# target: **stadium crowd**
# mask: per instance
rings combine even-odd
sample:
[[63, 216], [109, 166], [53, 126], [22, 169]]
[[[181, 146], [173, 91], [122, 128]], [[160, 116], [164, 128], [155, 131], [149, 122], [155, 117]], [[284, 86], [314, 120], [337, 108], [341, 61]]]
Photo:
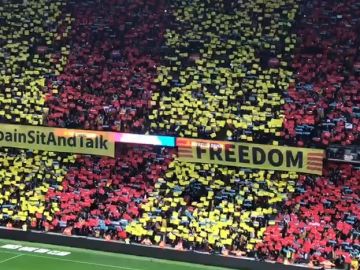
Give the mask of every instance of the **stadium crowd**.
[[359, 24], [360, 7], [358, 1], [344, 1], [340, 3], [316, 1], [307, 4], [307, 14], [301, 18], [296, 34], [301, 40], [295, 51], [295, 56], [292, 62], [292, 67], [296, 70], [295, 75], [296, 81], [288, 90], [289, 98], [284, 106], [286, 117], [284, 126], [286, 139], [294, 138], [297, 145], [327, 145], [336, 143], [342, 145], [359, 144], [360, 120], [359, 108], [360, 96], [360, 85]]
[[105, 130], [142, 133], [146, 132], [146, 116], [151, 106], [150, 98], [156, 87], [154, 80], [157, 68], [160, 48], [164, 31], [164, 21], [167, 17], [162, 15], [164, 8], [164, 1], [89, 1], [73, 2], [70, 7], [74, 21], [71, 32], [71, 45], [72, 49], [63, 72], [50, 84], [52, 89], [47, 96], [47, 105], [49, 109], [46, 122], [48, 126]]
[[242, 141], [255, 141], [267, 143], [280, 138], [283, 119], [281, 107], [284, 102], [282, 94], [294, 80], [289, 62], [296, 40], [295, 36], [291, 31], [298, 6], [298, 1], [294, 0], [280, 1], [175, 1], [172, 8], [176, 17], [165, 33], [166, 41], [171, 53], [165, 57], [156, 80], [160, 85], [160, 92], [153, 95], [159, 109], [153, 111], [149, 118], [153, 121], [150, 127], [152, 132], [159, 134], [164, 132], [181, 136]]
[[160, 151], [156, 153], [152, 147], [141, 147], [124, 150], [120, 158], [97, 158], [85, 156], [78, 157], [76, 162], [72, 164], [61, 184], [61, 189], [52, 188], [47, 192], [45, 200], [45, 209], [50, 209], [54, 211], [51, 219], [38, 219], [37, 228], [43, 228], [47, 231], [64, 231], [68, 233], [87, 236], [102, 237], [109, 239], [127, 239], [127, 234], [125, 229], [132, 220], [139, 218], [139, 207], [153, 191], [154, 186], [160, 176], [166, 171], [170, 158]]
[[[34, 1], [6, 1], [0, 5], [0, 118], [1, 122], [74, 128], [160, 134], [273, 144], [277, 145], [320, 146], [336, 143], [350, 145], [359, 143], [360, 93], [359, 23], [360, 5], [356, 0], [330, 1], [271, 0], [242, 1], [186, 0], [169, 2], [164, 0], [88, 0], [82, 1], [38, 0]], [[104, 238], [181, 249], [200, 250], [224, 255], [245, 256], [263, 260], [267, 259], [283, 263], [296, 263], [334, 267], [350, 265], [357, 270], [360, 256], [360, 180], [359, 166], [326, 163], [323, 177], [286, 172], [269, 171], [180, 162], [169, 149], [137, 146], [122, 150], [121, 157], [109, 158], [1, 148], [0, 159], [0, 224], [10, 227], [19, 227]]]
[[291, 263], [307, 263], [312, 260], [316, 265], [335, 266], [342, 269], [346, 264], [350, 265], [353, 257], [359, 259], [360, 236], [359, 228], [360, 210], [359, 212], [360, 171], [349, 165], [341, 165], [329, 164], [323, 177], [301, 176], [296, 184], [295, 192], [292, 198], [286, 202], [276, 220], [276, 225], [268, 227], [263, 242], [258, 244], [259, 255], [282, 262], [286, 260]]

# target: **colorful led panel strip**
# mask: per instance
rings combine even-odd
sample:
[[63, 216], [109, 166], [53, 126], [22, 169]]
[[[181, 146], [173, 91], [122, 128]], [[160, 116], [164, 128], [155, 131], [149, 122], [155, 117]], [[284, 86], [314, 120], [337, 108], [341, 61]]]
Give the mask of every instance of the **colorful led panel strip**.
[[144, 144], [149, 145], [154, 145], [171, 147], [175, 147], [175, 137], [167, 136], [146, 135], [135, 134], [125, 133], [116, 133], [115, 136], [115, 142], [128, 143]]

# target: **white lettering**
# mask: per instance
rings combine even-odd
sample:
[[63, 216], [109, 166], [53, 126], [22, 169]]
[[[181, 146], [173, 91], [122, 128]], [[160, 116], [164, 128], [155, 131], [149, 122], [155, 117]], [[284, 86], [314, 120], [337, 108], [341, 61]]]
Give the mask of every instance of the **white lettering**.
[[47, 249], [36, 249], [38, 250], [34, 251], [34, 253], [46, 253], [51, 251]]
[[72, 253], [69, 252], [55, 251], [49, 251], [51, 252], [46, 253], [50, 255], [61, 256], [66, 256]]
[[1, 248], [10, 249], [15, 250], [20, 248], [23, 246], [19, 245], [8, 244], [6, 245], [1, 246]]
[[17, 250], [21, 251], [32, 252], [33, 252], [39, 248], [31, 247], [23, 247]]
[[61, 251], [45, 249], [41, 248], [31, 247], [24, 247], [20, 245], [9, 244], [5, 244], [7, 245], [0, 246], [0, 248], [22, 251], [27, 252], [31, 252], [35, 253], [46, 254], [56, 256], [66, 256], [71, 254], [71, 252]]

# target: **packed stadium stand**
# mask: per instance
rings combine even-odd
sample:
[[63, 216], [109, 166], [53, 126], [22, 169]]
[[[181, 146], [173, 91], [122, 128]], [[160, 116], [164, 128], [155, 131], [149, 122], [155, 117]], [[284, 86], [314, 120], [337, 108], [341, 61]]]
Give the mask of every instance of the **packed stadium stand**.
[[286, 122], [284, 126], [286, 133], [285, 138], [294, 138], [298, 145], [313, 143], [326, 145], [335, 143], [344, 145], [351, 144], [359, 144], [359, 94], [360, 90], [359, 79], [360, 66], [359, 49], [359, 21], [360, 9], [358, 1], [346, 1], [335, 4], [331, 1], [313, 1], [306, 6], [307, 16], [301, 18], [296, 34], [301, 40], [295, 51], [292, 66], [295, 70], [295, 83], [288, 89], [289, 101], [285, 106]]
[[170, 55], [165, 57], [156, 80], [161, 86], [161, 92], [152, 95], [158, 104], [159, 110], [153, 110], [150, 119], [156, 119], [150, 124], [154, 133], [171, 132], [181, 136], [219, 139], [266, 142], [281, 137], [282, 116], [281, 106], [284, 102], [282, 93], [289, 87], [289, 83], [294, 81], [289, 63], [291, 51], [296, 41], [290, 30], [293, 24], [298, 5], [296, 1], [285, 1], [175, 1], [171, 8], [174, 10], [175, 19], [169, 26], [165, 35]]
[[163, 1], [104, 1], [99, 2], [93, 1], [71, 2], [73, 22], [71, 34], [71, 52], [64, 70], [53, 83], [53, 90], [47, 100], [49, 111], [47, 122], [49, 126], [58, 126], [102, 130], [131, 131], [141, 133], [146, 132], [144, 123], [151, 105], [150, 100], [152, 93], [156, 88], [154, 81], [156, 74], [159, 50], [165, 28], [162, 13], [164, 6]]
[[359, 256], [359, 240], [358, 221], [360, 217], [359, 206], [359, 187], [360, 171], [354, 168], [350, 165], [340, 165], [330, 164], [327, 168], [328, 172], [322, 177], [315, 178], [307, 176], [301, 176], [296, 184], [296, 190], [293, 197], [284, 204], [282, 212], [278, 216], [276, 220], [276, 225], [268, 227], [263, 241], [257, 245], [261, 256], [270, 256], [271, 259], [278, 260], [281, 253], [292, 262], [301, 263], [306, 262], [309, 258], [322, 263], [335, 266], [334, 262], [338, 260], [337, 264], [343, 255], [346, 263], [351, 263], [351, 258], [355, 258]]
[[46, 219], [41, 223], [35, 224], [40, 228], [44, 228], [49, 231], [56, 231], [73, 230], [74, 234], [98, 237], [103, 237], [107, 239], [126, 239], [127, 235], [125, 229], [132, 220], [139, 218], [140, 211], [139, 206], [147, 201], [147, 196], [152, 193], [155, 184], [161, 175], [166, 171], [169, 158], [162, 152], [157, 153], [150, 147], [146, 147], [122, 152], [122, 157], [117, 159], [107, 158], [93, 158], [85, 156], [79, 157], [71, 167], [63, 180], [61, 189], [48, 189], [44, 204], [55, 212], [51, 220]]
[[[47, 87], [48, 81], [60, 74], [63, 70], [63, 66], [67, 61], [70, 46], [66, 42], [72, 20], [71, 15], [64, 10], [65, 3], [60, 1], [44, 1], [28, 1], [25, 6], [21, 1], [2, 1], [0, 7], [1, 29], [1, 46], [0, 53], [1, 68], [0, 85], [1, 89], [0, 112], [2, 122], [35, 125], [43, 125], [48, 109], [45, 105]], [[11, 149], [3, 149], [1, 153], [1, 215], [1, 223], [20, 227], [25, 223], [33, 222], [37, 216], [44, 214], [50, 215], [45, 209], [45, 195], [50, 186], [56, 186], [60, 185], [65, 174], [67, 165], [74, 160], [73, 156], [56, 154], [48, 152]]]
[[[0, 122], [10, 123], [137, 133], [308, 147], [323, 147], [334, 144], [351, 146], [359, 143], [360, 121], [360, 3], [354, 0], [326, 1], [274, 0], [270, 1], [160, 0], [90, 0], [76, 1], [54, 0], [29, 0], [25, 1], [0, 1]], [[123, 146], [119, 157], [113, 158], [2, 148], [0, 154], [0, 225], [94, 237], [173, 248], [194, 250], [287, 263], [341, 268], [348, 265], [357, 270], [360, 254], [360, 166], [326, 161], [323, 176], [286, 172], [181, 162], [176, 156], [176, 152], [159, 146]]]

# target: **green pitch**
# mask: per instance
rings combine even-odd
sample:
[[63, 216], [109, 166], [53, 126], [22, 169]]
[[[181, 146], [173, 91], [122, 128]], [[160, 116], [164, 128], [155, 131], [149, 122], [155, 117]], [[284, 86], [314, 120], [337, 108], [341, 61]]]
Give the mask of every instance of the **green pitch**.
[[[156, 259], [119, 254], [65, 247], [27, 242], [23, 242], [8, 240], [4, 240], [0, 239], [0, 269], [3, 270], [186, 270], [230, 270], [226, 268], [214, 267]], [[63, 256], [47, 254], [53, 252], [69, 252], [70, 254]], [[27, 251], [20, 249], [26, 247]]]

